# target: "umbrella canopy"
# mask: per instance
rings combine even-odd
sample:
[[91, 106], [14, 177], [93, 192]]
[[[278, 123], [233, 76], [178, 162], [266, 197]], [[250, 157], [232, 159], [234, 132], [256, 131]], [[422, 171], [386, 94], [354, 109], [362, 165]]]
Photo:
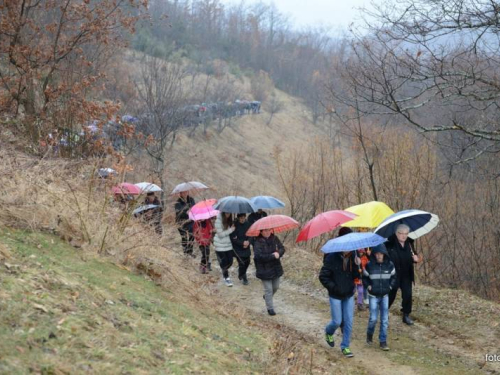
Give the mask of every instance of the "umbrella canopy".
[[388, 239], [382, 237], [377, 234], [370, 232], [357, 233], [353, 232], [337, 238], [329, 240], [321, 249], [323, 253], [331, 253], [347, 251], [351, 251], [364, 248], [376, 246], [383, 243]]
[[350, 207], [345, 210], [358, 215], [359, 216], [355, 219], [347, 222], [341, 225], [343, 226], [348, 227], [354, 227], [375, 228], [386, 218], [394, 213], [394, 211], [384, 203], [376, 201], [373, 201]]
[[266, 229], [272, 229], [276, 233], [278, 233], [290, 230], [296, 228], [300, 225], [297, 221], [292, 218], [285, 215], [270, 215], [260, 219], [253, 223], [246, 233], [247, 236], [258, 236], [261, 230]]
[[196, 208], [192, 207], [188, 212], [189, 218], [194, 221], [205, 220], [210, 218], [215, 217], [221, 212], [218, 210], [213, 209], [213, 207], [200, 208]]
[[191, 210], [195, 209], [211, 207], [217, 203], [217, 199], [206, 199], [208, 200], [204, 200], [197, 203], [191, 208]]
[[134, 195], [140, 195], [141, 193], [141, 189], [135, 185], [130, 183], [122, 183], [112, 188], [112, 192], [115, 194]]
[[137, 208], [133, 211], [133, 215], [136, 216], [144, 213], [150, 210], [155, 209], [160, 207], [159, 205], [147, 204], [149, 205], [144, 205]]
[[192, 182], [188, 182], [182, 183], [176, 186], [173, 190], [171, 194], [177, 194], [183, 192], [187, 192], [203, 190], [208, 188], [207, 186], [200, 182], [194, 181], [190, 181]]
[[134, 184], [141, 189], [142, 193], [159, 192], [163, 191], [160, 187], [155, 184], [147, 182], [143, 182], [139, 183]]
[[281, 201], [271, 196], [257, 196], [250, 198], [250, 200], [256, 209], [269, 209], [280, 208], [285, 207], [285, 204]]
[[219, 200], [217, 204], [213, 207], [221, 212], [232, 213], [251, 213], [257, 211], [257, 210], [253, 205], [250, 200], [244, 197], [238, 196], [228, 196]]
[[410, 209], [395, 213], [387, 218], [376, 228], [374, 232], [382, 236], [387, 237], [395, 233], [396, 229], [399, 224], [405, 224], [410, 227], [409, 238], [415, 239], [428, 233], [437, 226], [439, 222], [439, 218], [437, 215], [423, 211], [414, 209]]
[[318, 236], [322, 234], [333, 230], [345, 222], [350, 221], [356, 218], [358, 216], [355, 214], [347, 211], [337, 210], [332, 210], [320, 214], [316, 216], [305, 224], [297, 237], [296, 242], [306, 241]]

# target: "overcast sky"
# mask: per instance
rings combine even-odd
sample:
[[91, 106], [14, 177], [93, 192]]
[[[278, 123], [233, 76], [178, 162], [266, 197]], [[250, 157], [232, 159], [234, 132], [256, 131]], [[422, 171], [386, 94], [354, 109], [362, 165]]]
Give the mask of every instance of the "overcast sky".
[[[350, 23], [359, 21], [360, 17], [360, 12], [355, 8], [366, 7], [370, 7], [370, 0], [272, 0], [264, 0], [263, 3], [274, 3], [280, 12], [289, 16], [295, 28], [299, 28], [303, 26], [318, 25], [330, 26], [334, 32], [342, 29], [347, 30]], [[223, 0], [224, 3], [240, 3], [240, 0]], [[260, 2], [259, 0], [246, 0], [245, 3], [248, 4]]]

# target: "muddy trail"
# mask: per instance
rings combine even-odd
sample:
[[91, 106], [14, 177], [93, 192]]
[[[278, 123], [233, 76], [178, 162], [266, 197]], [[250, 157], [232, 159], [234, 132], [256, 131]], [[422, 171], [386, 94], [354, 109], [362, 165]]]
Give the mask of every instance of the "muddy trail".
[[[254, 271], [251, 269], [248, 286], [243, 285], [237, 280], [233, 280], [234, 287], [226, 287], [221, 280], [217, 283], [217, 287], [225, 299], [261, 315], [263, 319], [269, 319], [287, 326], [316, 341], [317, 345], [327, 349], [330, 360], [337, 363], [345, 370], [359, 373], [360, 366], [368, 374], [476, 374], [480, 373], [491, 374], [500, 374], [500, 362], [485, 362], [485, 354], [498, 354], [499, 347], [484, 336], [471, 341], [458, 333], [451, 333], [441, 329], [437, 326], [424, 324], [417, 319], [414, 326], [410, 327], [402, 323], [397, 307], [401, 301], [396, 301], [390, 312], [388, 343], [391, 350], [387, 352], [380, 350], [378, 342], [378, 324], [375, 332], [373, 345], [369, 346], [365, 343], [367, 321], [368, 323], [369, 311], [356, 311], [350, 348], [356, 356], [352, 358], [343, 358], [339, 346], [341, 339], [340, 329], [335, 334], [335, 347], [330, 349], [324, 340], [324, 326], [329, 322], [329, 310], [328, 299], [322, 290], [305, 290], [284, 277], [274, 300], [277, 316], [268, 316], [263, 299], [263, 289], [260, 281], [254, 277]], [[214, 270], [213, 277], [218, 276], [218, 270]], [[414, 293], [418, 293], [418, 286]]]

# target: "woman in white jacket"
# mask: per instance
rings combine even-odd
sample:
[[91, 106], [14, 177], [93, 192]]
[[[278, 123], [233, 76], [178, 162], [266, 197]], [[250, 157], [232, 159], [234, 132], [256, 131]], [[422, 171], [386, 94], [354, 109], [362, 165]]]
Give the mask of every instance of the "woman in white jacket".
[[231, 213], [227, 213], [221, 212], [217, 217], [215, 223], [215, 231], [214, 242], [215, 250], [219, 264], [221, 268], [225, 284], [229, 287], [234, 286], [229, 276], [228, 270], [232, 266], [234, 253], [231, 240], [230, 235], [235, 229]]

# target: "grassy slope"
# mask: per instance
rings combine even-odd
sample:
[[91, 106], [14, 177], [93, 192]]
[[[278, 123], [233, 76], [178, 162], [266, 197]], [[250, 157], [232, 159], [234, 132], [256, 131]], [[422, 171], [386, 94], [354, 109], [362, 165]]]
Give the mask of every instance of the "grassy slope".
[[0, 373], [26, 373], [30, 371], [49, 373], [73, 373], [90, 371], [96, 373], [218, 373], [261, 373], [268, 345], [266, 339], [249, 329], [240, 327], [238, 323], [211, 311], [209, 307], [198, 308], [195, 303], [156, 286], [142, 276], [133, 274], [101, 259], [86, 258], [54, 236], [2, 229], [0, 233], [0, 247], [11, 256], [0, 263]]

